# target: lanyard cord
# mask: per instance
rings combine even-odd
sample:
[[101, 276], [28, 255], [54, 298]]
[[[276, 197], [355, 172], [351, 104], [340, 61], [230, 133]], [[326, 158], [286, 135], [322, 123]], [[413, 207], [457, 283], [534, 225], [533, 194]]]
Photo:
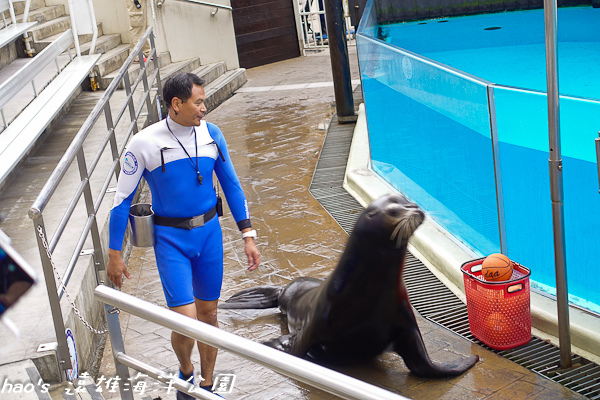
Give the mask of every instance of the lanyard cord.
[[197, 173], [198, 180], [202, 185], [202, 181], [203, 177], [200, 174], [198, 167], [198, 160], [197, 141], [196, 132], [194, 127], [192, 127], [194, 133], [194, 137], [196, 154], [196, 159], [195, 166], [194, 162], [189, 154], [183, 145], [177, 137], [170, 128], [167, 119], [165, 119], [166, 125], [169, 131], [172, 135], [177, 141], [185, 153], [188, 157], [193, 166], [194, 166]]

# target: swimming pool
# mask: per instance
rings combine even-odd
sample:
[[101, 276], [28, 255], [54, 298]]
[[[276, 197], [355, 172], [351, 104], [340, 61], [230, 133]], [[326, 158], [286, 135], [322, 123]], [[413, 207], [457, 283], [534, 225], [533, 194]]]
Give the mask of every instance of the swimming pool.
[[[547, 113], [543, 10], [518, 11], [378, 25], [374, 7], [368, 2], [357, 36], [358, 53], [369, 133], [373, 169], [394, 187], [424, 208], [435, 221], [476, 252], [483, 255], [501, 251], [514, 260], [532, 269], [532, 286], [555, 294], [554, 258], [548, 158], [549, 147]], [[593, 278], [600, 275], [600, 246], [600, 199], [594, 139], [600, 128], [600, 75], [595, 70], [600, 63], [600, 37], [597, 33], [600, 9], [581, 6], [558, 9], [558, 53], [566, 245], [569, 293], [571, 302], [600, 313], [600, 292]]]

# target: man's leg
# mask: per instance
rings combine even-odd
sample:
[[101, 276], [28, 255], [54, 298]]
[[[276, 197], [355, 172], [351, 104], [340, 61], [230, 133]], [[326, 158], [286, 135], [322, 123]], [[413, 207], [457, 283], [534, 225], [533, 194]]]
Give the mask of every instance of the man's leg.
[[[145, 32], [147, 26], [146, 17], [146, 10], [147, 2], [143, 0], [139, 3], [143, 6], [138, 10], [133, 0], [125, 0], [128, 9], [130, 26], [129, 33], [130, 31], [130, 48], [133, 49]], [[145, 57], [149, 56], [150, 48], [148, 39], [143, 45], [142, 50]], [[136, 60], [138, 58], [136, 54]]]
[[[197, 343], [201, 361], [201, 377], [200, 386], [213, 386], [213, 374], [217, 356], [218, 349], [198, 341]], [[196, 311], [198, 320], [213, 326], [218, 327], [217, 310], [218, 300], [210, 301], [206, 301], [195, 299]]]
[[[193, 371], [193, 365], [191, 361], [191, 356], [194, 346], [195, 340], [186, 336], [180, 334], [176, 332], [172, 332], [171, 339], [172, 346], [180, 364], [180, 370], [184, 376], [190, 376]], [[196, 307], [195, 303], [185, 305], [176, 307], [171, 307], [171, 310], [195, 319], [197, 318]]]

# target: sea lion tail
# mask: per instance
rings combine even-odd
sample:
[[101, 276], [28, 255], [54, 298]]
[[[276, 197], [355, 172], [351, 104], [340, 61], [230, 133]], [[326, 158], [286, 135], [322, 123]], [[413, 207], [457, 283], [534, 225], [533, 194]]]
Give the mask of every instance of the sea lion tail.
[[279, 307], [279, 296], [283, 289], [282, 287], [274, 286], [259, 286], [243, 290], [235, 294], [224, 302], [220, 303], [218, 307], [224, 309], [262, 309]]

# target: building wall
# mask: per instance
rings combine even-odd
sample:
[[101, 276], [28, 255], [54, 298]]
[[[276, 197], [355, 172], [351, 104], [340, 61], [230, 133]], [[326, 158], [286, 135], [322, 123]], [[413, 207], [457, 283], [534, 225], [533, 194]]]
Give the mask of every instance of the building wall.
[[[222, 61], [226, 61], [228, 69], [239, 68], [232, 14], [229, 10], [219, 8], [215, 15], [210, 14], [218, 8], [185, 1], [171, 0], [164, 0], [160, 8], [155, 1], [154, 15], [157, 20], [153, 19], [150, 2], [140, 0], [141, 5], [147, 7], [146, 12], [148, 24], [153, 26], [156, 37], [156, 44], [159, 52], [169, 51], [173, 62], [199, 57], [202, 64], [207, 64]], [[129, 43], [129, 20], [126, 2], [134, 0], [93, 0], [97, 22], [102, 23], [104, 33], [120, 33], [123, 43]], [[68, 0], [46, 0], [47, 5], [63, 4], [68, 11]], [[231, 6], [230, 0], [210, 0], [209, 3]]]

